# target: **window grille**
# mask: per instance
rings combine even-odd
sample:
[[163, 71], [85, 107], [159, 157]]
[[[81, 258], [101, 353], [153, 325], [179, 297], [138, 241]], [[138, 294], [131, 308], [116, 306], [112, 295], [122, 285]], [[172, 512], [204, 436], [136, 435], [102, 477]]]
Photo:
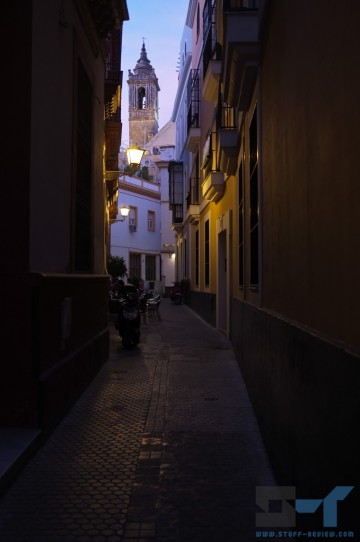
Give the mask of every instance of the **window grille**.
[[193, 127], [200, 127], [200, 120], [199, 116], [200, 108], [200, 90], [199, 69], [192, 69], [188, 80], [187, 89], [187, 95], [188, 111], [187, 124], [188, 132]]

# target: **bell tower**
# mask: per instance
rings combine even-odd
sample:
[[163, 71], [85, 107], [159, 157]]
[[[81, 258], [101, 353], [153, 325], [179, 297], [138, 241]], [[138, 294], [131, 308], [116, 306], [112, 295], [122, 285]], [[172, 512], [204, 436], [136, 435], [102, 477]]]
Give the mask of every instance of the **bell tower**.
[[130, 143], [142, 147], [158, 132], [158, 93], [160, 90], [157, 77], [154, 69], [151, 65], [146, 53], [145, 43], [143, 42], [140, 57], [133, 71], [129, 70], [128, 78], [129, 94], [129, 135]]

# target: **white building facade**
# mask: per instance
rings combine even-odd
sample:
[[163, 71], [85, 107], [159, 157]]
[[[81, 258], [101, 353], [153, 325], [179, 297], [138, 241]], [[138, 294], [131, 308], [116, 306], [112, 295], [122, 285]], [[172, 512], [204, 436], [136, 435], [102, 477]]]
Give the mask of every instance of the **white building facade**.
[[175, 125], [170, 120], [146, 146], [146, 152], [141, 163], [141, 167], [147, 166], [151, 180], [146, 180], [138, 176], [130, 176], [125, 174], [119, 178], [119, 191], [118, 206], [127, 205], [130, 209], [128, 217], [122, 222], [119, 217], [111, 222], [110, 252], [111, 256], [120, 256], [124, 258], [127, 268], [129, 281], [143, 281], [149, 283], [150, 288], [165, 296], [176, 280], [176, 244], [175, 233], [172, 227], [172, 214], [169, 208], [169, 193], [168, 170], [169, 164], [175, 159]]
[[160, 237], [161, 271], [163, 293], [166, 294], [176, 280], [176, 234], [172, 227], [172, 214], [169, 205], [169, 189], [168, 172], [169, 164], [175, 160], [175, 145], [176, 127], [174, 122], [168, 121], [156, 135], [145, 145], [146, 153], [141, 164], [149, 168], [149, 172], [160, 184], [161, 203], [160, 216], [161, 214]]
[[[169, 204], [169, 188], [168, 173], [169, 163], [175, 160], [175, 123], [170, 120], [158, 131], [157, 124], [157, 94], [160, 89], [154, 70], [149, 62], [144, 43], [140, 58], [133, 73], [129, 72], [129, 127], [131, 144], [135, 144], [146, 150], [136, 175], [126, 175], [125, 170], [127, 162], [124, 152], [120, 152], [118, 157], [119, 169], [125, 171], [119, 179], [118, 208], [126, 205], [130, 208], [129, 215], [124, 221], [119, 220], [120, 214], [111, 222], [110, 255], [123, 257], [126, 263], [128, 280], [136, 283], [142, 281], [149, 284], [149, 288], [165, 296], [176, 280], [175, 265], [175, 254], [176, 248], [175, 233], [172, 228], [172, 215]], [[154, 134], [150, 140], [150, 134]]]
[[128, 280], [149, 282], [151, 289], [162, 292], [161, 277], [160, 250], [160, 227], [161, 223], [160, 202], [160, 183], [149, 181], [140, 178], [125, 175], [119, 179], [119, 207], [126, 204], [130, 209], [129, 216], [123, 221], [117, 219], [112, 222], [111, 227], [110, 252], [112, 256], [120, 256], [124, 258], [128, 272]]

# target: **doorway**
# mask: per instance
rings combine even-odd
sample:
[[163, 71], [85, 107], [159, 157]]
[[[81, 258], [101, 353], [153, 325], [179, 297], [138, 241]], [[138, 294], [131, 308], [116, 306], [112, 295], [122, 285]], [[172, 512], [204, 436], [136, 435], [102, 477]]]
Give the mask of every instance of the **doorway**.
[[218, 282], [217, 294], [218, 299], [217, 302], [217, 328], [227, 336], [228, 334], [228, 320], [227, 316], [228, 312], [228, 268], [227, 245], [227, 235], [225, 229], [218, 234], [218, 268], [217, 272]]

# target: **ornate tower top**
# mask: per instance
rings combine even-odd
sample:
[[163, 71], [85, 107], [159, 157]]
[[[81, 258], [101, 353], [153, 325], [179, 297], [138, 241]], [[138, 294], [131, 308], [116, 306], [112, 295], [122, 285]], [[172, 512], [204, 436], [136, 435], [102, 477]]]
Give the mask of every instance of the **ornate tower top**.
[[137, 75], [140, 71], [142, 74], [142, 70], [152, 70], [154, 71], [147, 56], [146, 48], [145, 47], [145, 43], [143, 42], [141, 53], [139, 60], [138, 60], [134, 71]]
[[140, 56], [133, 71], [129, 70], [128, 78], [129, 94], [129, 135], [130, 143], [143, 147], [158, 131], [158, 93], [160, 90], [157, 77], [154, 69], [148, 59], [144, 41], [143, 42]]

